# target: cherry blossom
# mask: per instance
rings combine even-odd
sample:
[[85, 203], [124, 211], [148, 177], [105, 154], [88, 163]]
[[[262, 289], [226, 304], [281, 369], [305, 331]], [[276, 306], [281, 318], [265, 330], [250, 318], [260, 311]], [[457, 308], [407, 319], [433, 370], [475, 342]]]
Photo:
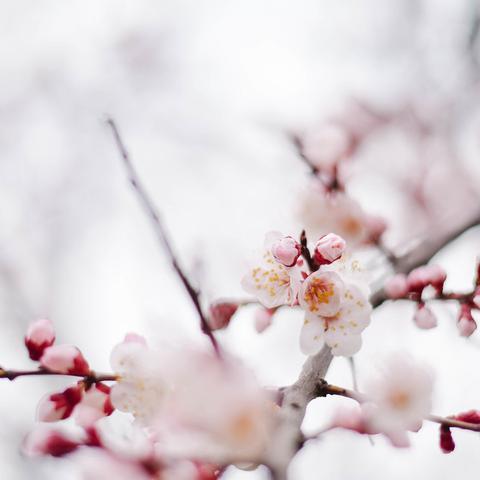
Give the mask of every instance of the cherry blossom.
[[164, 396], [167, 387], [163, 379], [161, 364], [161, 359], [157, 352], [149, 348], [143, 338], [134, 334], [128, 334], [125, 339], [112, 350], [110, 361], [113, 370], [119, 377], [117, 382], [112, 388], [110, 394], [112, 405], [119, 410], [133, 414], [138, 421], [143, 424], [148, 424], [155, 415]]
[[173, 386], [158, 414], [155, 426], [160, 451], [167, 455], [190, 457], [221, 463], [227, 460], [234, 461], [251, 461], [260, 458], [268, 443], [274, 424], [275, 407], [267, 394], [260, 386], [252, 373], [237, 360], [231, 357], [226, 357], [221, 361], [211, 355], [200, 352], [191, 351], [177, 358], [169, 370], [169, 375]]
[[78, 439], [58, 429], [53, 429], [46, 426], [40, 426], [30, 432], [23, 442], [22, 451], [28, 456], [32, 456], [50, 455], [56, 457], [60, 457], [70, 453], [77, 449], [79, 445]]
[[261, 308], [256, 311], [255, 316], [255, 328], [258, 333], [263, 333], [267, 328], [271, 326], [274, 314], [274, 310], [270, 309]]
[[472, 335], [477, 328], [476, 322], [472, 315], [471, 311], [471, 307], [463, 303], [460, 307], [459, 318], [458, 316], [457, 327], [460, 335], [464, 337], [468, 337]]
[[296, 265], [291, 267], [287, 267], [275, 259], [272, 253], [271, 248], [275, 241], [283, 237], [282, 235], [275, 232], [266, 235], [265, 249], [259, 260], [252, 265], [241, 281], [242, 286], [245, 291], [253, 295], [267, 308], [271, 308], [286, 304], [291, 304], [295, 303], [301, 280], [301, 269]]
[[72, 413], [74, 409], [80, 402], [82, 400], [84, 387], [80, 382], [62, 392], [58, 393], [49, 394], [41, 400], [37, 408], [37, 420], [44, 422], [52, 422], [68, 418]]
[[432, 403], [433, 379], [430, 370], [407, 355], [395, 354], [385, 360], [377, 377], [370, 380], [368, 384], [369, 398], [372, 403], [367, 403], [364, 407], [366, 416], [371, 427], [387, 435], [396, 446], [408, 446], [409, 442], [406, 432], [409, 430], [416, 431], [421, 427], [423, 419], [430, 413]]
[[271, 251], [272, 255], [276, 261], [280, 263], [286, 267], [293, 267], [296, 263], [298, 259], [301, 254], [301, 245], [293, 238], [289, 236], [283, 236], [272, 242]]
[[305, 191], [300, 200], [299, 210], [299, 214], [302, 224], [311, 237], [320, 237], [329, 232], [334, 232], [344, 238], [349, 245], [353, 248], [364, 243], [369, 239], [368, 220], [367, 216], [359, 203], [346, 194], [341, 192], [331, 193], [326, 192], [323, 186], [317, 181]]
[[385, 291], [389, 298], [394, 299], [399, 299], [404, 297], [407, 295], [408, 291], [407, 277], [403, 274], [397, 274], [387, 280], [385, 284]]
[[229, 325], [231, 319], [237, 310], [238, 308], [238, 304], [231, 302], [217, 302], [210, 305], [209, 311], [209, 315], [207, 321], [209, 325], [212, 330], [217, 330], [225, 328]]
[[[352, 284], [346, 286], [337, 275], [332, 272], [313, 274], [313, 280], [309, 281], [310, 276], [304, 283], [300, 297], [300, 303], [305, 305], [306, 312], [304, 324], [301, 331], [300, 344], [302, 352], [308, 355], [312, 355], [319, 351], [325, 343], [330, 347], [333, 355], [350, 356], [358, 352], [361, 346], [361, 333], [370, 324], [371, 307], [368, 300], [359, 288]], [[325, 274], [330, 276], [325, 278]]]

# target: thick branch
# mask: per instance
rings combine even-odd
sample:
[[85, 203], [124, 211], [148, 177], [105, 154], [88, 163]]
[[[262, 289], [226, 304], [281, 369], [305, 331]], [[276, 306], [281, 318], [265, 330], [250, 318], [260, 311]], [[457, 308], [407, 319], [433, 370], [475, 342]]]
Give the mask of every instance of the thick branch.
[[[271, 448], [287, 452], [281, 464], [275, 465], [274, 472], [276, 480], [287, 480], [287, 468], [292, 458], [301, 447], [301, 427], [308, 403], [319, 394], [316, 390], [327, 372], [331, 362], [332, 356], [329, 348], [324, 346], [322, 350], [314, 356], [308, 358], [303, 367], [298, 380], [292, 385], [283, 390], [284, 398], [281, 414], [281, 423], [278, 434]], [[467, 224], [437, 237], [432, 236], [416, 249], [398, 258], [394, 266], [396, 273], [407, 273], [418, 266], [428, 263], [434, 255], [469, 229], [480, 224], [480, 211], [478, 211]], [[372, 294], [370, 300], [374, 308], [380, 306], [387, 298], [382, 288]]]
[[118, 149], [124, 164], [128, 178], [143, 208], [149, 217], [158, 240], [170, 260], [172, 266], [184, 287], [192, 302], [199, 316], [201, 330], [209, 339], [218, 356], [220, 353], [219, 346], [208, 324], [207, 319], [201, 307], [200, 303], [199, 294], [192, 285], [181, 267], [174, 253], [170, 241], [154, 204], [140, 180], [138, 175], [131, 161], [114, 119], [108, 118], [107, 123], [111, 129]]

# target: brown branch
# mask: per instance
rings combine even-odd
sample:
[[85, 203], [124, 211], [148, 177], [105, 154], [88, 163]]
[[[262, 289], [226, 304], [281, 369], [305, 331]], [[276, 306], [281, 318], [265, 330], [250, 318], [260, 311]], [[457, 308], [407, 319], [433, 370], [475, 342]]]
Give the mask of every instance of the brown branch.
[[83, 375], [72, 373], [62, 373], [51, 371], [46, 369], [28, 370], [7, 370], [0, 367], [0, 379], [7, 379], [12, 381], [19, 377], [28, 376], [71, 376], [83, 379], [86, 383], [91, 384], [106, 381], [117, 381], [118, 379], [117, 375], [112, 374], [96, 373], [92, 371], [87, 375]]
[[307, 263], [308, 266], [311, 272], [314, 272], [318, 270], [319, 266], [312, 257], [307, 245], [307, 239], [305, 230], [302, 230], [300, 237], [301, 253]]
[[199, 316], [201, 330], [209, 339], [217, 355], [220, 355], [220, 348], [208, 324], [206, 316], [202, 310], [199, 297], [199, 293], [193, 286], [181, 267], [174, 253], [169, 239], [153, 201], [148, 194], [137, 173], [130, 158], [115, 122], [112, 118], [108, 118], [106, 122], [111, 129], [118, 149], [127, 173], [128, 178], [144, 210], [150, 219], [156, 235], [162, 247], [165, 251], [169, 259], [174, 270], [179, 278], [192, 302]]

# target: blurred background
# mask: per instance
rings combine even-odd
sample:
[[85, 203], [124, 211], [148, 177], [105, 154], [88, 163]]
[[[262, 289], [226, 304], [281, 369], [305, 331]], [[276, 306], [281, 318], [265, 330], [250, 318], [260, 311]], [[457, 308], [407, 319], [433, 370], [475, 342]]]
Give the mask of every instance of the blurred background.
[[[183, 265], [202, 288], [206, 302], [219, 297], [243, 297], [240, 284], [245, 261], [270, 229], [298, 234], [303, 226], [298, 211], [302, 194], [309, 184], [309, 175], [288, 135], [314, 131], [332, 118], [354, 121], [360, 104], [382, 122], [357, 149], [348, 175], [347, 190], [370, 213], [382, 215], [389, 224], [385, 243], [395, 251], [468, 219], [480, 206], [479, 2], [470, 0], [265, 0], [61, 1], [7, 0], [0, 5], [0, 366], [11, 368], [30, 367], [22, 340], [29, 321], [43, 315], [55, 322], [59, 342], [78, 344], [94, 369], [109, 371], [109, 351], [130, 330], [146, 335], [151, 343], [203, 342], [192, 310], [126, 180], [105, 117], [115, 117], [133, 160], [162, 214]], [[366, 438], [347, 432], [333, 432], [302, 450], [291, 466], [293, 479], [449, 479], [460, 471], [464, 480], [478, 478], [480, 439], [472, 432], [455, 432], [458, 450], [447, 456], [439, 451], [437, 426], [425, 424], [408, 451], [395, 449], [379, 438], [372, 447]], [[435, 413], [445, 415], [480, 406], [479, 333], [467, 340], [457, 336], [454, 310], [438, 305], [439, 328], [421, 332], [412, 323], [412, 305], [383, 305], [364, 336], [364, 347], [356, 359], [360, 386], [384, 353], [403, 348], [430, 364], [436, 373]], [[71, 461], [25, 460], [19, 452], [22, 439], [33, 426], [36, 403], [44, 393], [69, 383], [64, 379], [23, 378], [0, 384], [0, 457], [3, 479], [77, 479]], [[219, 339], [255, 369], [263, 383], [284, 386], [294, 381], [304, 360], [298, 346], [301, 312], [281, 311], [270, 329], [258, 336], [253, 327], [254, 306], [243, 309]], [[470, 230], [435, 259], [448, 270], [447, 288], [469, 289], [480, 248], [480, 230]], [[305, 421], [306, 431], [321, 427], [342, 398], [314, 400]], [[351, 386], [348, 362], [336, 358], [327, 378], [333, 383]], [[231, 468], [226, 479], [266, 479], [264, 471], [244, 472]]]

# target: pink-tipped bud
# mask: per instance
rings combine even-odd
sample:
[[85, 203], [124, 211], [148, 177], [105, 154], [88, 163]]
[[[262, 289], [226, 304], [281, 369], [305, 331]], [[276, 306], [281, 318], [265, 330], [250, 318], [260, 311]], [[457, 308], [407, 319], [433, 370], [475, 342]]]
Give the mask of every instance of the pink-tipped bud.
[[477, 325], [471, 313], [471, 308], [465, 304], [460, 305], [460, 311], [457, 323], [457, 327], [461, 336], [466, 337], [470, 337], [476, 329]]
[[82, 400], [83, 392], [83, 386], [81, 383], [69, 388], [64, 391], [59, 393], [49, 394], [40, 400], [37, 410], [37, 420], [44, 422], [54, 422], [68, 418], [77, 404]]
[[274, 242], [271, 247], [271, 252], [275, 260], [283, 265], [287, 267], [291, 267], [295, 265], [298, 259], [301, 254], [301, 246], [293, 237], [286, 236]]
[[110, 387], [101, 383], [97, 383], [86, 391], [80, 404], [76, 407], [73, 415], [77, 424], [87, 429], [93, 427], [98, 420], [113, 413], [114, 409], [110, 397]]
[[447, 277], [445, 270], [441, 267], [437, 265], [429, 265], [425, 268], [427, 269], [427, 274], [430, 284], [436, 289], [441, 292], [443, 289], [444, 284]]
[[397, 274], [392, 277], [386, 281], [384, 289], [388, 297], [392, 299], [398, 299], [406, 297], [408, 290], [407, 277], [403, 274]]
[[455, 419], [465, 422], [470, 423], [476, 424], [480, 424], [480, 411], [476, 410], [470, 410], [465, 412], [455, 415]]
[[74, 451], [79, 445], [79, 443], [69, 438], [59, 431], [45, 428], [38, 428], [31, 432], [24, 441], [22, 448], [23, 452], [28, 456], [35, 456], [50, 455], [56, 457], [60, 457]]
[[38, 361], [41, 357], [45, 349], [53, 345], [55, 338], [55, 333], [53, 325], [50, 320], [41, 318], [35, 321], [28, 328], [24, 341], [29, 353], [30, 358], [35, 361]]
[[449, 427], [442, 425], [440, 427], [440, 447], [442, 451], [442, 452], [447, 454], [452, 452], [455, 448], [455, 444]]
[[272, 321], [275, 310], [271, 309], [259, 308], [255, 313], [255, 328], [258, 333], [263, 333], [272, 323]]
[[433, 328], [437, 326], [437, 319], [431, 310], [422, 303], [420, 303], [415, 313], [414, 317], [414, 321], [418, 328], [423, 329], [429, 329]]
[[78, 375], [88, 375], [90, 371], [89, 365], [78, 348], [71, 345], [58, 345], [49, 347], [45, 350], [40, 360], [41, 365], [45, 368], [54, 372]]
[[423, 266], [415, 269], [411, 271], [407, 277], [407, 285], [409, 290], [414, 292], [421, 293], [426, 286], [430, 283], [430, 277], [429, 272], [427, 267]]
[[318, 240], [315, 246], [313, 257], [315, 261], [318, 265], [323, 265], [330, 264], [340, 258], [343, 254], [346, 248], [346, 241], [341, 237], [333, 233], [329, 233]]
[[233, 316], [236, 312], [238, 308], [238, 304], [233, 302], [217, 302], [210, 305], [208, 318], [207, 321], [209, 326], [211, 330], [217, 330], [226, 328], [229, 324]]

